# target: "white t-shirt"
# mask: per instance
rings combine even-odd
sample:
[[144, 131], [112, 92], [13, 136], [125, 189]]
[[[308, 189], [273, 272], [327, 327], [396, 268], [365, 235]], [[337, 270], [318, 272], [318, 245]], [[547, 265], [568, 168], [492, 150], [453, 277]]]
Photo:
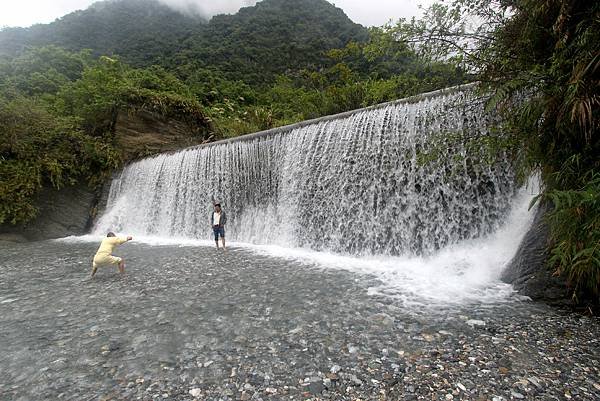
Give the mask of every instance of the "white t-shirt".
[[214, 212], [213, 215], [213, 225], [215, 226], [220, 224], [221, 213]]

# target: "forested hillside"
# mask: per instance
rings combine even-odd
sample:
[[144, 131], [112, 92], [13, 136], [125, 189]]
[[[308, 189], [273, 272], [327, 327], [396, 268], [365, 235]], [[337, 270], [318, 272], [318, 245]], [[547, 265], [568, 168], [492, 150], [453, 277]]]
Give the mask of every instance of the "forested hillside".
[[351, 41], [364, 42], [368, 37], [368, 31], [361, 26], [352, 22], [341, 10], [322, 0], [265, 0], [252, 7], [242, 8], [236, 15], [220, 15], [215, 17], [197, 34], [189, 37], [184, 44], [185, 50], [179, 53], [173, 64], [186, 66], [179, 71], [188, 75], [198, 66], [220, 72], [228, 79], [239, 80], [252, 84], [270, 83], [277, 74], [292, 73], [304, 69], [315, 69], [327, 62], [325, 52], [331, 49], [343, 47]]
[[6, 28], [0, 32], [0, 55], [13, 56], [27, 48], [49, 45], [55, 45], [69, 50], [78, 51], [84, 49], [91, 49], [94, 55], [119, 55], [133, 65], [144, 66], [155, 64], [172, 56], [180, 49], [179, 45], [197, 30], [205, 21], [197, 17], [186, 16], [154, 0], [111, 0], [95, 3], [87, 9], [71, 13], [49, 24], [40, 24], [27, 28]]
[[96, 3], [88, 9], [72, 13], [50, 24], [34, 26], [30, 28], [10, 28], [0, 32], [0, 54], [12, 56], [28, 47], [55, 45], [74, 51], [91, 49], [94, 55], [118, 55], [129, 64], [142, 67], [156, 64], [177, 68], [180, 74], [189, 75], [199, 67], [217, 71], [228, 79], [241, 80], [252, 84], [272, 82], [276, 74], [316, 67], [324, 63], [326, 51], [344, 46], [351, 41], [367, 41], [368, 33], [364, 27], [354, 23], [338, 8], [323, 0], [265, 0], [252, 7], [243, 8], [235, 15], [217, 15], [207, 23], [200, 17], [182, 14], [155, 0], [111, 0]]

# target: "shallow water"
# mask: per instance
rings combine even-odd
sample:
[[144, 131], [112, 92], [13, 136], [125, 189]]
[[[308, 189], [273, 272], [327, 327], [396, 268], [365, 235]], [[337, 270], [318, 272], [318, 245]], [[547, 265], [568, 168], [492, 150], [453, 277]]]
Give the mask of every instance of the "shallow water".
[[276, 257], [244, 248], [231, 248], [226, 254], [204, 246], [148, 245], [134, 242], [121, 246], [116, 253], [127, 260], [127, 273], [121, 276], [112, 268], [102, 268], [93, 280], [89, 278], [91, 258], [98, 243], [53, 241], [28, 244], [1, 244], [0, 293], [0, 396], [3, 400], [194, 399], [189, 390], [197, 390], [196, 399], [374, 399], [448, 399], [448, 393], [456, 399], [524, 398], [545, 400], [565, 398], [565, 392], [574, 399], [597, 399], [600, 395], [600, 359], [598, 339], [600, 328], [597, 320], [563, 313], [539, 304], [510, 298], [501, 303], [473, 303], [443, 307], [408, 306], [398, 298], [373, 294], [368, 290], [381, 284], [376, 276]]

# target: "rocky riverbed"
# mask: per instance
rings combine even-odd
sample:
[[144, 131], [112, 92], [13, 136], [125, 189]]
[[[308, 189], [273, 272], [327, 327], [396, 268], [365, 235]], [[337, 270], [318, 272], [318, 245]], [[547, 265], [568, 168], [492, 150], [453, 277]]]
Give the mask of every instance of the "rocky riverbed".
[[600, 400], [600, 321], [516, 299], [501, 303], [409, 309], [392, 298], [369, 295], [367, 289], [375, 284], [376, 278], [341, 270], [332, 270], [258, 254], [247, 249], [233, 248], [224, 254], [207, 247], [152, 246], [134, 243], [123, 246], [119, 253], [127, 258], [127, 273], [121, 276], [108, 267], [100, 271], [95, 279], [89, 279], [90, 261], [97, 243], [42, 242], [29, 244], [0, 243], [0, 400], [438, 400]]

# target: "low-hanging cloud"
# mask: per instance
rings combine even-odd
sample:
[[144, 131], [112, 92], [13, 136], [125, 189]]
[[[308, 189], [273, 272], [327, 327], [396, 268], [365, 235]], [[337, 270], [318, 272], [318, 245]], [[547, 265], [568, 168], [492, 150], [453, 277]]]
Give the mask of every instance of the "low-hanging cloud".
[[[36, 0], [26, 0], [12, 1], [4, 0], [2, 4], [0, 15], [0, 26], [29, 26], [35, 23], [48, 23], [72, 11], [85, 9], [99, 0], [62, 0], [58, 1]], [[395, 20], [401, 17], [408, 18], [421, 15], [418, 5], [429, 6], [436, 0], [327, 0], [343, 9], [350, 18], [355, 21], [367, 26], [382, 25], [391, 19]], [[255, 5], [260, 0], [158, 0], [183, 13], [202, 16], [207, 19], [219, 13], [235, 13], [242, 7]]]
[[187, 14], [191, 14], [201, 16], [205, 18], [210, 18], [215, 15], [222, 14], [229, 14], [236, 13], [241, 8], [247, 6], [254, 6], [259, 0], [158, 0], [161, 2], [176, 10]]

